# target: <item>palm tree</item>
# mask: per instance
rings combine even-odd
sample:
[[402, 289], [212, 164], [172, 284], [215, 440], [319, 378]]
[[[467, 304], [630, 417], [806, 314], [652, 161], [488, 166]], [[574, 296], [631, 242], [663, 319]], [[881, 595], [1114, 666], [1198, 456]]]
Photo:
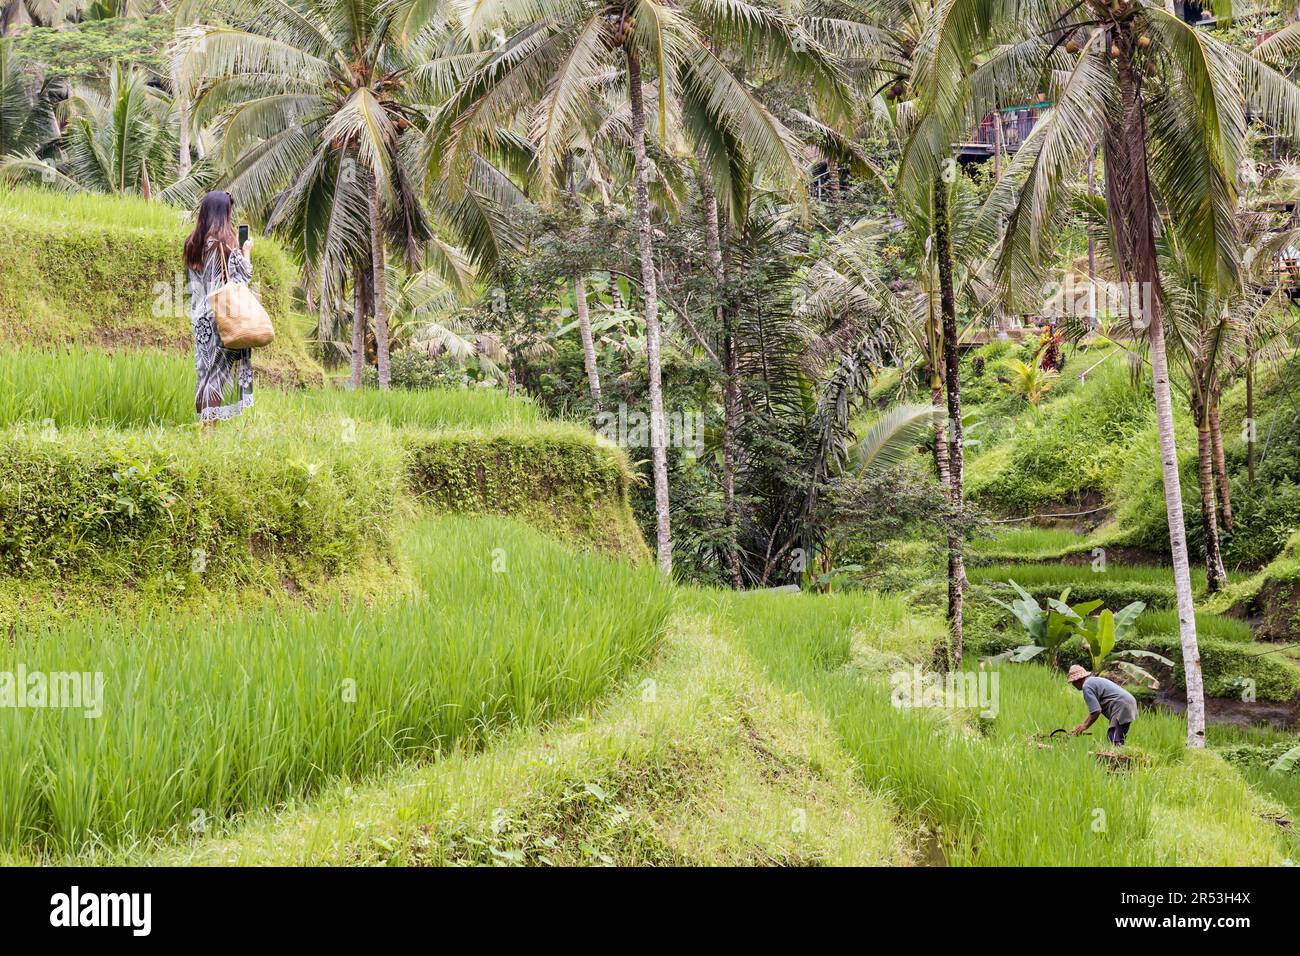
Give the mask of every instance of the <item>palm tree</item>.
[[[1237, 215], [1241, 255], [1235, 284], [1221, 289], [1207, 289], [1188, 275], [1178, 254], [1177, 229], [1169, 229], [1167, 245], [1171, 248], [1170, 340], [1176, 355], [1185, 362], [1192, 406], [1198, 425], [1199, 476], [1207, 563], [1208, 590], [1214, 592], [1228, 580], [1219, 555], [1219, 520], [1226, 531], [1233, 531], [1233, 515], [1218, 405], [1224, 388], [1241, 370], [1247, 374], [1248, 406], [1253, 405], [1251, 373], [1256, 356], [1287, 335], [1289, 300], [1274, 271], [1279, 257], [1296, 243], [1300, 230], [1278, 229], [1268, 208], [1251, 208], [1249, 201], [1261, 198], [1248, 184], [1247, 204]], [[1248, 419], [1254, 408], [1247, 407]]]
[[149, 85], [144, 74], [118, 63], [113, 65], [106, 83], [78, 85], [58, 107], [63, 129], [57, 155], [47, 148], [45, 159], [32, 152], [0, 159], [0, 177], [38, 179], [58, 189], [116, 194], [134, 194], [164, 200], [190, 209], [215, 176], [209, 164], [198, 164], [185, 177], [179, 177], [176, 160], [176, 126], [169, 98]]
[[459, 182], [477, 151], [493, 144], [518, 115], [529, 108], [539, 182], [552, 182], [551, 169], [561, 163], [584, 111], [601, 100], [598, 95], [611, 76], [627, 87], [629, 144], [633, 159], [633, 210], [636, 223], [642, 309], [645, 318], [658, 564], [666, 574], [672, 570], [672, 551], [661, 361], [661, 331], [650, 194], [651, 162], [647, 149], [647, 87], [654, 91], [659, 142], [664, 143], [674, 121], [696, 142], [725, 198], [739, 203], [734, 160], [744, 153], [756, 167], [779, 170], [787, 186], [803, 180], [792, 137], [720, 58], [713, 47], [740, 46], [749, 60], [761, 61], [776, 48], [792, 75], [833, 80], [837, 72], [824, 48], [792, 19], [742, 0], [690, 0], [680, 5], [648, 0], [523, 0], [475, 7], [463, 26], [476, 41], [497, 26], [512, 33], [444, 108], [435, 127], [433, 156], [441, 173]]
[[56, 99], [51, 84], [38, 73], [30, 71], [18, 58], [14, 51], [12, 41], [0, 39], [0, 157], [14, 155], [47, 156], [60, 133], [55, 111]]
[[[945, 152], [945, 166], [934, 165], [926, 178], [902, 179], [895, 197], [912, 232], [925, 237], [921, 282], [927, 290], [923, 348], [927, 356], [933, 406], [946, 409], [946, 415], [935, 417], [935, 465], [953, 505], [959, 513], [964, 501], [964, 445], [958, 351], [958, 302], [974, 290], [971, 284], [979, 269], [961, 267], [984, 261], [997, 242], [996, 231], [962, 229], [966, 233], [956, 250], [954, 204], [963, 201], [956, 187], [956, 168]], [[878, 103], [884, 93], [884, 107], [905, 156], [913, 152], [926, 154], [941, 128], [926, 103], [908, 96], [920, 83], [918, 72], [931, 66], [921, 47], [935, 19], [936, 5], [932, 0], [891, 0], [856, 13], [859, 20], [839, 20], [835, 32], [838, 47], [855, 59], [854, 71], [872, 87]], [[965, 582], [963, 540], [954, 532], [949, 536], [947, 616], [950, 640], [935, 662], [942, 667], [958, 666], [963, 656], [963, 613]]]
[[[448, 32], [430, 31], [424, 45], [400, 42], [391, 11], [382, 4], [360, 0], [289, 0], [268, 4], [247, 0], [218, 0], [201, 8], [199, 25], [182, 31], [175, 53], [183, 96], [197, 88], [194, 106], [196, 121], [219, 120], [223, 134], [223, 158], [231, 170], [227, 183], [242, 204], [263, 210], [267, 229], [282, 233], [301, 254], [318, 289], [323, 331], [329, 304], [351, 278], [356, 292], [354, 343], [363, 343], [367, 315], [373, 319], [380, 387], [390, 385], [386, 261], [388, 244], [395, 241], [411, 268], [419, 267], [419, 256], [434, 234], [408, 165], [407, 134], [424, 116], [417, 99], [449, 71], [440, 47]], [[359, 386], [365, 350], [353, 347], [353, 383]], [[444, 261], [441, 266], [451, 276], [455, 267]]]
[[[585, 276], [576, 273], [573, 277], [574, 303], [590, 396], [594, 412], [599, 414], [602, 406], [602, 393], [595, 345], [590, 318]], [[571, 153], [565, 164], [565, 175], [572, 208], [575, 213], [581, 215], [581, 204], [572, 155]]]
[[925, 149], [910, 152], [906, 174], [918, 181], [930, 178], [954, 140], [1001, 97], [1036, 95], [1046, 77], [1053, 105], [1020, 151], [986, 206], [990, 218], [1008, 217], [1001, 271], [1008, 290], [1033, 288], [1045, 268], [1043, 249], [1070, 209], [1063, 200], [1094, 142], [1101, 142], [1108, 218], [1120, 277], [1141, 295], [1139, 328], [1149, 344], [1187, 691], [1189, 746], [1204, 747], [1204, 697], [1178, 470], [1156, 235], [1159, 223], [1167, 219], [1183, 226], [1188, 260], [1207, 285], [1216, 286], [1235, 279], [1237, 238], [1233, 216], [1235, 177], [1245, 138], [1247, 109], [1278, 122], [1285, 133], [1300, 131], [1300, 90], [1275, 68], [1186, 24], [1153, 0], [948, 0], [940, 3], [922, 48], [922, 98], [939, 122]]
[[50, 26], [58, 26], [76, 15], [79, 9], [86, 5], [86, 0], [0, 0], [0, 35], [8, 36], [14, 33], [19, 27], [27, 25]]

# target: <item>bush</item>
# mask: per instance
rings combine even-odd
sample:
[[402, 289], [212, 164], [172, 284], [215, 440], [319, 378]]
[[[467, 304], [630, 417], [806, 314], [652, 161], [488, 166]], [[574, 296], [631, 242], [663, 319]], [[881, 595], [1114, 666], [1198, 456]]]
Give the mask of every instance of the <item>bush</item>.
[[[476, 364], [465, 365], [445, 355], [431, 356], [419, 349], [405, 348], [393, 352], [390, 363], [390, 388], [400, 390], [425, 390], [455, 388], [463, 388], [471, 385], [492, 386], [493, 382], [479, 377]], [[366, 366], [363, 372], [363, 386], [372, 389], [378, 388], [378, 374], [375, 366]]]
[[213, 435], [201, 435], [197, 429], [140, 432], [13, 429], [0, 435], [0, 455], [8, 465], [0, 474], [0, 574], [54, 578], [92, 577], [115, 584], [164, 575], [179, 592], [194, 586], [252, 582], [268, 571], [309, 576], [332, 573], [360, 555], [385, 549], [402, 480], [401, 461], [383, 435], [366, 434], [345, 445], [302, 428], [247, 421], [225, 424]]
[[628, 500], [630, 473], [624, 456], [616, 449], [595, 441], [581, 429], [553, 425], [546, 427], [446, 433], [408, 438], [406, 442], [410, 463], [410, 480], [420, 500], [436, 508], [454, 512], [487, 512], [519, 517], [562, 534], [596, 543], [603, 548], [639, 557], [646, 555], [645, 545], [632, 518]]
[[426, 390], [435, 388], [460, 387], [468, 383], [469, 377], [465, 367], [459, 362], [446, 355], [432, 356], [418, 349], [404, 348], [393, 355], [391, 365], [391, 383], [394, 388], [410, 390]]
[[1234, 532], [1224, 532], [1224, 560], [1230, 568], [1260, 568], [1277, 556], [1300, 524], [1300, 485], [1287, 477], [1269, 485], [1259, 481], [1252, 490], [1243, 478], [1237, 476], [1231, 482], [1233, 507], [1236, 526]]
[[[1286, 753], [1297, 745], [1295, 741], [1285, 741], [1280, 743], [1256, 745], [1245, 744], [1217, 749], [1217, 753], [1226, 761], [1234, 766], [1267, 770]], [[1296, 761], [1287, 771], [1278, 771], [1300, 776], [1300, 761]]]

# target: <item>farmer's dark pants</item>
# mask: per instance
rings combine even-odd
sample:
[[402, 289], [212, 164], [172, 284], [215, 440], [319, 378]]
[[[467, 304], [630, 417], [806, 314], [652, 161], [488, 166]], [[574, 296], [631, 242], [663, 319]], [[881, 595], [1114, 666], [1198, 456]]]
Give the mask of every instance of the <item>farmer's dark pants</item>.
[[1110, 723], [1107, 730], [1107, 737], [1110, 742], [1117, 746], [1123, 746], [1131, 723], [1115, 724], [1117, 723]]

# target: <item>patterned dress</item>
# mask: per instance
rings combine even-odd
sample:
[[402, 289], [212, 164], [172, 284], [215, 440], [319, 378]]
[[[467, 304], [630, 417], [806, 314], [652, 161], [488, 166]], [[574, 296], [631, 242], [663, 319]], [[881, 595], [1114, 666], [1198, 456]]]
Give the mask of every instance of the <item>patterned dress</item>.
[[[253, 378], [250, 349], [230, 350], [222, 347], [208, 295], [223, 284], [220, 250], [211, 238], [207, 244], [203, 271], [201, 275], [192, 269], [186, 271], [191, 298], [190, 313], [195, 346], [196, 384], [195, 406], [201, 421], [228, 420], [253, 405]], [[240, 250], [231, 250], [227, 260], [227, 274], [231, 282], [246, 284], [252, 279], [252, 264]]]

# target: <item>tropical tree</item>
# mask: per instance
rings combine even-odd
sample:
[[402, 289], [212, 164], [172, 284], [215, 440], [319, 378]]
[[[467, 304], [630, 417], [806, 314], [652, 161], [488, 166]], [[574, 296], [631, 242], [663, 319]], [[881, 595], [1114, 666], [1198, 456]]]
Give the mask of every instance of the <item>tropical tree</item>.
[[[758, 61], [779, 49], [791, 75], [832, 79], [836, 69], [823, 47], [791, 18], [756, 5], [728, 0], [690, 0], [680, 5], [647, 0], [546, 0], [475, 7], [463, 24], [470, 38], [480, 42], [495, 28], [510, 34], [440, 112], [431, 149], [438, 171], [455, 183], [462, 181], [475, 154], [495, 145], [501, 135], [527, 108], [540, 183], [553, 181], [552, 170], [562, 163], [584, 111], [602, 102], [599, 92], [611, 81], [625, 85], [628, 105], [628, 143], [633, 160], [633, 211], [636, 224], [642, 310], [645, 322], [658, 563], [666, 574], [672, 565], [658, 286], [651, 208], [652, 161], [647, 148], [647, 122], [654, 118], [660, 145], [667, 143], [670, 126], [677, 122], [698, 148], [724, 198], [741, 205], [736, 159], [744, 155], [755, 166], [779, 171], [787, 187], [801, 182], [803, 173], [791, 135], [722, 59], [716, 49], [739, 43], [747, 57]], [[648, 88], [657, 106], [653, 118], [645, 103]]]
[[230, 171], [226, 181], [239, 202], [263, 212], [267, 230], [282, 233], [301, 254], [317, 292], [323, 332], [331, 305], [351, 280], [356, 301], [353, 318], [353, 384], [360, 386], [367, 316], [373, 319], [380, 387], [390, 384], [387, 277], [387, 247], [395, 244], [412, 270], [420, 267], [422, 253], [450, 279], [457, 269], [446, 243], [438, 241], [411, 167], [411, 132], [423, 119], [422, 99], [454, 82], [464, 64], [446, 23], [430, 28], [417, 42], [401, 36], [391, 8], [374, 0], [289, 0], [268, 4], [247, 0], [215, 0], [197, 10], [198, 25], [182, 31], [175, 51], [182, 96], [194, 91], [195, 122], [217, 121], [223, 134], [222, 159]]
[[1057, 373], [1043, 368], [1035, 355], [1029, 362], [1014, 358], [1007, 360], [1004, 367], [1007, 373], [1005, 380], [1007, 389], [1012, 393], [1022, 398], [1030, 405], [1036, 408], [1056, 381]]
[[[1189, 746], [1205, 746], [1204, 697], [1177, 461], [1157, 240], [1163, 221], [1177, 222], [1184, 232], [1187, 257], [1207, 286], [1235, 282], [1238, 243], [1234, 215], [1236, 169], [1243, 155], [1248, 110], [1275, 123], [1289, 136], [1300, 130], [1300, 91], [1287, 77], [1256, 56], [1237, 50], [1186, 23], [1153, 0], [941, 0], [922, 46], [922, 99], [938, 121], [924, 148], [908, 154], [906, 174], [920, 181], [931, 178], [955, 139], [1004, 95], [1034, 95], [1045, 88], [1052, 103], [986, 205], [991, 219], [1006, 217], [1007, 232], [1000, 266], [1007, 290], [1034, 288], [1043, 275], [1051, 236], [1071, 209], [1064, 200], [1094, 143], [1101, 143], [1109, 231], [1121, 280], [1138, 290], [1136, 327], [1149, 344], [1187, 690]], [[1217, 3], [1221, 16], [1231, 15], [1231, 1]]]
[[1290, 329], [1288, 298], [1275, 273], [1277, 259], [1297, 242], [1300, 231], [1276, 228], [1273, 217], [1267, 210], [1244, 208], [1237, 213], [1240, 257], [1235, 284], [1220, 288], [1206, 287], [1187, 267], [1176, 226], [1168, 229], [1161, 242], [1168, 306], [1168, 338], [1173, 356], [1184, 366], [1191, 408], [1198, 427], [1198, 475], [1209, 594], [1220, 590], [1227, 580], [1221, 556], [1220, 527], [1233, 531], [1233, 515], [1220, 420], [1220, 399], [1225, 386], [1243, 370], [1249, 375], [1255, 357], [1273, 340]]
[[149, 85], [145, 74], [117, 63], [112, 66], [106, 83], [89, 83], [78, 86], [57, 107], [63, 131], [57, 155], [47, 150], [45, 159], [32, 152], [0, 159], [0, 174], [8, 178], [38, 179], [57, 189], [133, 195], [159, 199], [190, 208], [213, 178], [211, 167], [205, 164], [194, 167], [186, 177], [178, 177], [176, 157], [176, 127], [169, 97]]
[[[933, 404], [947, 413], [935, 419], [935, 463], [953, 505], [959, 512], [964, 502], [964, 443], [958, 351], [958, 311], [979, 289], [979, 276], [998, 240], [997, 232], [970, 212], [968, 191], [961, 188], [956, 166], [946, 145], [942, 164], [930, 152], [943, 128], [929, 103], [914, 96], [923, 85], [920, 71], [942, 67], [926, 54], [923, 46], [935, 20], [937, 5], [929, 0], [890, 0], [855, 14], [863, 21], [836, 31], [856, 58], [856, 73], [866, 78], [882, 99], [904, 157], [914, 152], [934, 159], [924, 176], [901, 177], [893, 196], [911, 234], [922, 239], [913, 257], [924, 265], [918, 271], [919, 285], [926, 290], [921, 326]], [[963, 614], [965, 579], [963, 541], [954, 533], [949, 537], [947, 617], [950, 637], [937, 662], [942, 667], [958, 666], [963, 656]]]
[[11, 35], [20, 27], [27, 25], [56, 26], [75, 16], [78, 10], [85, 5], [85, 0], [0, 0], [0, 34], [7, 36]]
[[0, 157], [19, 155], [40, 157], [48, 155], [60, 133], [56, 112], [56, 96], [51, 84], [17, 57], [11, 40], [0, 40]]

